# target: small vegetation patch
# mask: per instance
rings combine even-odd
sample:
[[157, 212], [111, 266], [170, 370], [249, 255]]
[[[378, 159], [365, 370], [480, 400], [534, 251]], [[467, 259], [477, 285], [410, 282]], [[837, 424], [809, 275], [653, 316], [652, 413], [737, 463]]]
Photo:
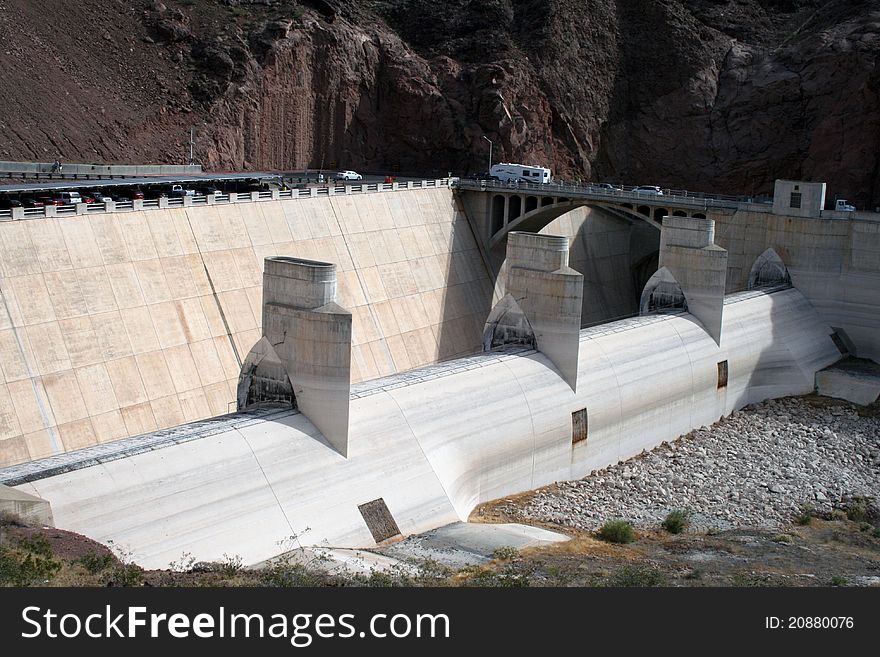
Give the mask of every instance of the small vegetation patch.
[[809, 505], [805, 505], [795, 516], [794, 520], [797, 525], [802, 526], [809, 526], [815, 516], [815, 511], [813, 507]]
[[84, 555], [75, 562], [80, 565], [87, 571], [92, 574], [98, 574], [108, 569], [114, 564], [115, 560], [113, 556], [109, 554], [98, 554], [93, 552]]
[[492, 555], [493, 559], [500, 560], [508, 560], [515, 559], [519, 554], [517, 548], [510, 546], [502, 546], [495, 549]]
[[847, 578], [842, 576], [835, 576], [831, 578], [830, 583], [831, 586], [840, 587], [847, 586], [848, 582]]
[[606, 522], [599, 530], [598, 533], [599, 538], [605, 541], [620, 544], [632, 543], [635, 539], [635, 535], [632, 524], [623, 520], [614, 520]]
[[662, 524], [663, 529], [672, 534], [679, 534], [686, 530], [690, 525], [689, 512], [682, 510], [673, 510], [667, 515]]
[[646, 566], [630, 566], [626, 565], [616, 571], [607, 581], [607, 586], [616, 587], [655, 587], [664, 585], [665, 579], [662, 573], [658, 570], [654, 568]]

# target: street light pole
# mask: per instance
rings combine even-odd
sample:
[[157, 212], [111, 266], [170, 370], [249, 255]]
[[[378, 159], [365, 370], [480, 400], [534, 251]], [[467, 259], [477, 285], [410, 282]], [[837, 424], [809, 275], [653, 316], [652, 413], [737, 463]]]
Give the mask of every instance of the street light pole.
[[489, 157], [488, 161], [489, 165], [488, 167], [487, 174], [491, 174], [492, 160], [492, 150], [493, 146], [492, 141], [488, 139], [485, 135], [481, 137], [489, 143]]

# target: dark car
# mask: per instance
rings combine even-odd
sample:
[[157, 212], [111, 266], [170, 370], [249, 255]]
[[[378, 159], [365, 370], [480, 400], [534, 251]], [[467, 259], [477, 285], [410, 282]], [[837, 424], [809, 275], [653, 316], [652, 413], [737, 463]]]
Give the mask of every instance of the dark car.
[[5, 197], [0, 197], [0, 209], [11, 209], [13, 208], [22, 207], [23, 205], [21, 201], [17, 199]]
[[28, 208], [43, 207], [44, 205], [43, 201], [30, 196], [25, 196], [20, 199], [22, 207]]

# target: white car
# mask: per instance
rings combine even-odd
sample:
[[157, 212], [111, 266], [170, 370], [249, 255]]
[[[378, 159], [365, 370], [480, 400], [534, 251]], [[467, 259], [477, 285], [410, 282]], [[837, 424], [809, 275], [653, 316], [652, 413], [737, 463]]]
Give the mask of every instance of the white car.
[[340, 180], [362, 180], [363, 176], [354, 171], [348, 170], [344, 171], [341, 171], [336, 174], [336, 178]]
[[662, 196], [663, 193], [659, 186], [643, 185], [635, 188], [631, 191], [638, 194], [653, 195]]

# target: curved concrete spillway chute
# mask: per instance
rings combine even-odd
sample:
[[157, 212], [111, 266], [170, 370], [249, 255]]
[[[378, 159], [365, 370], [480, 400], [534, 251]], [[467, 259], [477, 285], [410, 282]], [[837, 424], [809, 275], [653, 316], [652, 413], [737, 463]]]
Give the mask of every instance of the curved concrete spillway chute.
[[520, 355], [500, 359], [492, 365], [463, 372], [452, 378], [387, 391], [399, 405], [430, 464], [459, 515], [465, 520], [476, 504], [521, 490], [536, 487], [569, 477], [570, 455], [567, 442], [559, 439], [569, 433], [568, 414], [559, 410], [573, 403], [574, 396], [551, 362], [538, 352], [527, 352]]
[[[720, 346], [687, 314], [639, 317], [581, 331], [577, 368], [579, 383], [576, 394], [548, 358], [535, 351], [490, 352], [353, 387], [350, 411], [352, 438], [347, 459], [332, 449], [306, 417], [290, 410], [266, 419], [249, 420], [233, 415], [221, 430], [186, 442], [31, 481], [21, 489], [50, 501], [57, 525], [129, 547], [144, 566], [163, 567], [186, 551], [201, 559], [218, 559], [227, 552], [252, 563], [281, 552], [283, 540], [297, 534], [302, 544], [356, 547], [374, 545], [374, 539], [358, 507], [381, 498], [401, 533], [419, 532], [466, 517], [478, 503], [584, 474], [716, 420], [734, 409], [766, 397], [803, 393], [813, 389], [809, 374], [839, 358], [828, 328], [796, 288], [770, 293], [755, 291], [732, 296], [725, 305], [723, 338]], [[587, 418], [583, 437], [574, 435], [572, 415], [583, 411]], [[726, 362], [726, 387], [720, 386], [720, 362]]]

